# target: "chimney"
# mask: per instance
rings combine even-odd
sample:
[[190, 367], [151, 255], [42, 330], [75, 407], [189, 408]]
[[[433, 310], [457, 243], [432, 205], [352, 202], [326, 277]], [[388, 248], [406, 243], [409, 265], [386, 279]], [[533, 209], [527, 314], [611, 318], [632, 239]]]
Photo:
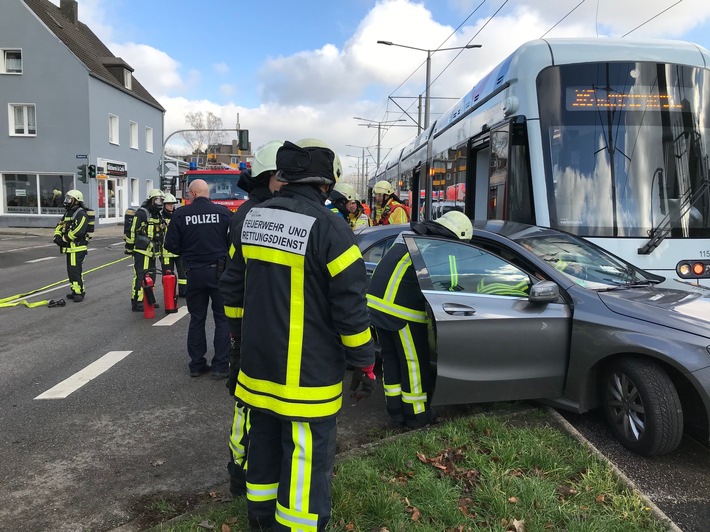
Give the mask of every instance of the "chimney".
[[77, 0], [60, 0], [60, 9], [65, 17], [68, 18], [71, 23], [76, 26], [78, 25], [78, 4]]

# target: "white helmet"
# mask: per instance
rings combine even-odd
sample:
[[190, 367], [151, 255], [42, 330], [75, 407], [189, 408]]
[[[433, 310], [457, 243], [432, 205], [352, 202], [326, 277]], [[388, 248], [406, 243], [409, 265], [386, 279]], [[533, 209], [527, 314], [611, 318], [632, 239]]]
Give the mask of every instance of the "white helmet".
[[279, 148], [283, 145], [283, 141], [278, 141], [274, 140], [267, 143], [257, 149], [254, 156], [254, 161], [251, 168], [251, 174], [253, 178], [257, 178], [264, 172], [276, 172], [276, 155]]
[[473, 232], [473, 227], [470, 219], [462, 212], [456, 210], [452, 210], [433, 221], [444, 227], [452, 232], [461, 240], [470, 240]]
[[390, 195], [394, 194], [394, 190], [391, 184], [387, 180], [383, 180], [376, 183], [373, 188], [373, 194], [383, 194]]
[[66, 194], [66, 197], [69, 197], [79, 202], [83, 202], [83, 195], [81, 191], [75, 189], [71, 189], [73, 190], [69, 190]]
[[343, 199], [348, 202], [353, 201], [358, 201], [357, 195], [353, 186], [347, 183], [342, 183], [338, 182], [334, 187], [330, 195], [333, 201], [341, 200]]
[[163, 204], [174, 204], [178, 203], [178, 201], [174, 195], [170, 193], [164, 193]]

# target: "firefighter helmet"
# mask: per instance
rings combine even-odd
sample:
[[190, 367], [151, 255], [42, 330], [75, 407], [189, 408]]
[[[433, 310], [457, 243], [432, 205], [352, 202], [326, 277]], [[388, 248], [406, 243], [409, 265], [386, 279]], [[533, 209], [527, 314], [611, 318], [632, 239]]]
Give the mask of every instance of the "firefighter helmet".
[[286, 141], [277, 153], [277, 168], [280, 172], [279, 179], [288, 183], [320, 184], [333, 185], [338, 181], [342, 173], [342, 168], [339, 158], [328, 144], [320, 140], [312, 138], [307, 138], [294, 143]]
[[470, 219], [463, 212], [456, 210], [452, 210], [433, 221], [444, 227], [453, 233], [458, 238], [461, 240], [470, 240], [473, 232], [473, 227]]
[[67, 198], [71, 198], [79, 202], [83, 202], [83, 195], [81, 191], [74, 189], [67, 191], [66, 196]]
[[164, 193], [163, 204], [174, 204], [179, 203], [177, 199], [173, 194], [169, 193]]
[[251, 169], [251, 175], [253, 180], [265, 180], [270, 176], [261, 177], [261, 174], [267, 172], [276, 172], [276, 156], [279, 148], [283, 145], [283, 141], [277, 141], [275, 140], [267, 143], [257, 149], [255, 153]]
[[340, 201], [350, 202], [351, 201], [358, 201], [357, 195], [353, 186], [347, 183], [337, 183], [332, 190], [330, 195], [330, 199], [335, 202]]
[[381, 194], [390, 195], [394, 194], [394, 190], [391, 184], [387, 180], [383, 180], [376, 183], [373, 188], [373, 194]]
[[148, 194], [147, 199], [151, 200], [157, 197], [161, 198], [161, 200], [164, 196], [164, 194], [161, 190], [157, 189], [152, 189], [148, 191]]

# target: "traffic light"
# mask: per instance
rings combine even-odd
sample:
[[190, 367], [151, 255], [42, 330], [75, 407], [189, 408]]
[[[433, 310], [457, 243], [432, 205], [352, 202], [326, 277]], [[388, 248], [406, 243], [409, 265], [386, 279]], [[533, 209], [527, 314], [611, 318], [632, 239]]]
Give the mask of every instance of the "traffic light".
[[88, 177], [94, 179], [96, 178], [97, 174], [97, 169], [95, 165], [89, 165], [88, 168]]
[[87, 177], [87, 166], [88, 165], [84, 164], [77, 167], [78, 171], [77, 176], [79, 180], [85, 183], [87, 183], [88, 182]]
[[683, 279], [705, 279], [710, 278], [710, 261], [704, 260], [683, 260], [678, 263], [676, 267], [676, 273]]
[[161, 179], [161, 186], [163, 191], [167, 191], [174, 195], [176, 190], [175, 176], [163, 176]]
[[249, 130], [238, 130], [238, 149], [240, 150], [249, 151]]

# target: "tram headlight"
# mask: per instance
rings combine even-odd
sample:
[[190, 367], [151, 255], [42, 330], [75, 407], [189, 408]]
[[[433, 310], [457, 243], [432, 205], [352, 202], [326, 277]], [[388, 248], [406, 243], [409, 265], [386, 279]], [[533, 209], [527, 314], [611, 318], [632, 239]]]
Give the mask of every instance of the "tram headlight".
[[676, 268], [676, 272], [682, 279], [691, 279], [710, 278], [710, 261], [698, 260], [685, 260], [678, 262]]

